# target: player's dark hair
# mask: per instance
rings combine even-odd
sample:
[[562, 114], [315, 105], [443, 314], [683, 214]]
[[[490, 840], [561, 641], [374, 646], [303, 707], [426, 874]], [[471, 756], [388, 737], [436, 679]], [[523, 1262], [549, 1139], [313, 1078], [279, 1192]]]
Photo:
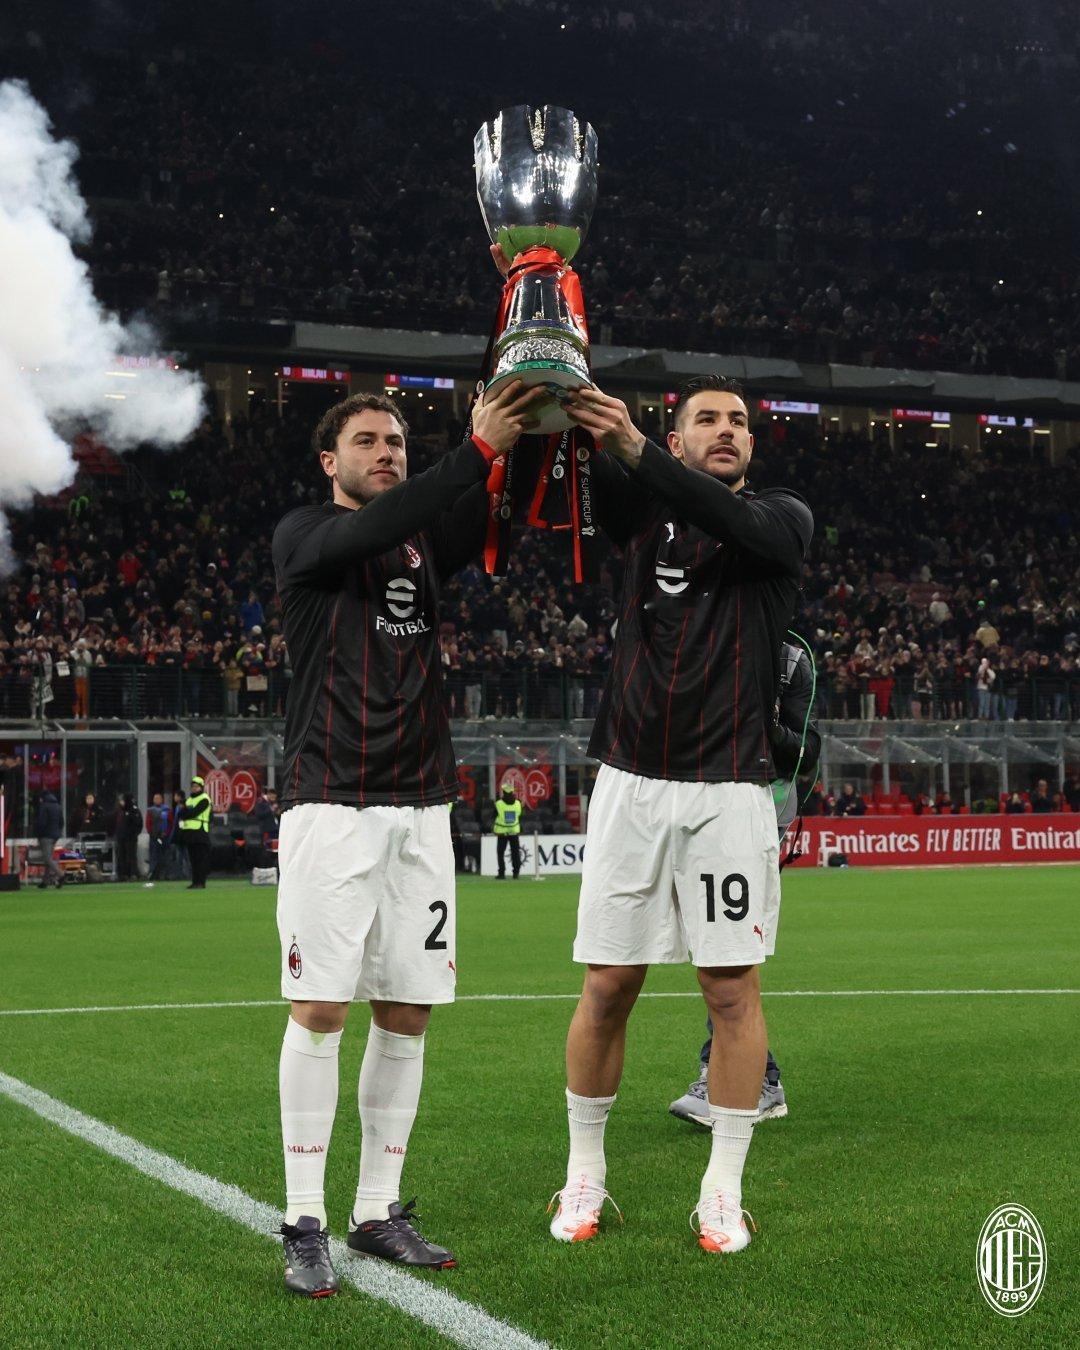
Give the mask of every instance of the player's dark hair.
[[741, 398], [749, 411], [749, 406], [743, 385], [736, 379], [719, 375], [702, 375], [689, 380], [680, 388], [673, 412], [673, 427], [677, 429], [683, 412], [690, 399], [698, 393], [708, 391], [727, 392]]
[[393, 399], [382, 394], [360, 393], [351, 396], [333, 405], [323, 414], [313, 432], [312, 445], [317, 455], [324, 451], [331, 452], [335, 450], [338, 436], [350, 417], [365, 410], [388, 412], [400, 425], [403, 436], [407, 439], [408, 425], [398, 405]]

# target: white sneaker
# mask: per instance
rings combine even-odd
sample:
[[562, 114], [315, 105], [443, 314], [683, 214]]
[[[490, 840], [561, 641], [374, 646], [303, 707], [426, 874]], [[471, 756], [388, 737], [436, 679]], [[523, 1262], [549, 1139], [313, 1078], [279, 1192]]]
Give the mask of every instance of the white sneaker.
[[144, 883], [143, 889], [149, 889], [154, 888], [155, 884], [152, 880]]
[[582, 1175], [573, 1183], [569, 1183], [552, 1197], [547, 1208], [548, 1214], [558, 1202], [550, 1227], [551, 1235], [562, 1242], [579, 1242], [595, 1237], [598, 1231], [601, 1210], [605, 1201], [610, 1202], [622, 1222], [622, 1213], [603, 1186]]
[[[748, 1246], [751, 1240], [751, 1227], [755, 1233], [757, 1229], [751, 1214], [741, 1207], [741, 1200], [729, 1192], [713, 1191], [700, 1200], [690, 1219], [690, 1226], [698, 1236], [699, 1245], [707, 1252], [729, 1254], [739, 1251]], [[695, 1227], [695, 1218], [699, 1221]]]

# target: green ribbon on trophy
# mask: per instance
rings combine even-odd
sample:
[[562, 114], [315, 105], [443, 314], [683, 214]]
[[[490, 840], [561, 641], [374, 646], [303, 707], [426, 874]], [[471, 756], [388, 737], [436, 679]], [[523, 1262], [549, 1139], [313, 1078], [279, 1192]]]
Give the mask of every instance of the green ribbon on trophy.
[[[511, 261], [483, 367], [484, 392], [496, 391], [511, 380], [520, 380], [525, 387], [545, 386], [550, 396], [534, 406], [534, 432], [545, 438], [544, 453], [527, 520], [533, 526], [572, 532], [574, 581], [580, 582], [590, 577], [590, 546], [596, 537], [591, 482], [593, 439], [573, 426], [561, 405], [570, 392], [589, 385], [589, 340], [579, 279], [570, 262], [582, 244], [595, 206], [597, 190], [597, 138], [593, 128], [566, 109], [550, 106], [534, 109], [521, 105], [504, 110], [478, 130], [473, 143], [478, 198], [488, 235]], [[512, 453], [495, 460], [488, 482], [489, 512], [484, 565], [491, 575], [504, 575], [509, 555], [514, 506]]]

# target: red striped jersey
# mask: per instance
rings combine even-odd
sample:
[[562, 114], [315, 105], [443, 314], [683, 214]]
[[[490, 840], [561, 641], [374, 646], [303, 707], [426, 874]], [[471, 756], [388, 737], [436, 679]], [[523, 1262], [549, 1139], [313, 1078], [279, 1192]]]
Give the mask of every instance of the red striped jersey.
[[480, 550], [486, 518], [488, 460], [469, 440], [434, 467], [385, 492], [358, 511], [328, 503], [291, 510], [278, 525], [273, 538], [273, 558], [293, 676], [287, 697], [284, 760], [280, 799], [285, 808], [304, 802], [333, 802], [354, 805], [428, 805], [451, 801], [459, 791], [443, 690], [438, 638], [440, 582]]
[[588, 752], [605, 763], [643, 776], [685, 781], [768, 781], [774, 776], [768, 732], [777, 695], [781, 644], [794, 610], [802, 564], [813, 530], [812, 514], [802, 497], [785, 489], [735, 493], [720, 481], [687, 466], [649, 442], [634, 471], [603, 455], [596, 455], [594, 498], [602, 526], [625, 548], [625, 570], [612, 660]]

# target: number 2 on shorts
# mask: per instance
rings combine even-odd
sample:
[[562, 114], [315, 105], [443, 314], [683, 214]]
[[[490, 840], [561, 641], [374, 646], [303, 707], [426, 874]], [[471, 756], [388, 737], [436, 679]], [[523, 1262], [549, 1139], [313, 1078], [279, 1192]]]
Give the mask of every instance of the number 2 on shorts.
[[440, 935], [446, 923], [448, 915], [448, 907], [445, 901], [434, 901], [429, 906], [429, 911], [434, 914], [438, 913], [439, 917], [434, 928], [428, 936], [424, 945], [426, 950], [446, 950], [448, 945], [446, 941], [441, 939]]
[[[749, 909], [749, 888], [747, 880], [742, 874], [734, 873], [725, 876], [721, 884], [721, 897], [725, 907], [722, 914], [731, 921], [739, 921], [745, 918]], [[706, 921], [711, 923], [716, 921], [716, 903], [714, 874], [700, 874], [705, 887], [706, 907]], [[738, 895], [733, 895], [733, 889], [738, 886]]]

